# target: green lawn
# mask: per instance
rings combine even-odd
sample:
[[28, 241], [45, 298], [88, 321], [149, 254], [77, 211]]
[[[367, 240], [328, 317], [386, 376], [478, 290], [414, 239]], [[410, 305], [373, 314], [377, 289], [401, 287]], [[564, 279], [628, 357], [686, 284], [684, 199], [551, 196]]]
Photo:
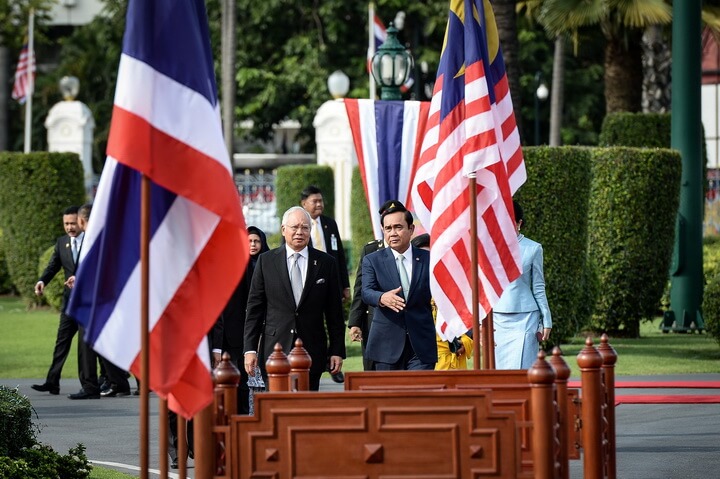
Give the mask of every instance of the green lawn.
[[[652, 323], [644, 323], [641, 327], [641, 339], [611, 339], [610, 343], [618, 353], [619, 357], [616, 369], [616, 375], [720, 373], [720, 347], [715, 340], [704, 334], [663, 334], [658, 330], [659, 319]], [[48, 309], [39, 309], [28, 311], [20, 300], [14, 297], [0, 297], [0, 378], [44, 378], [50, 363], [56, 335], [59, 314]], [[584, 338], [578, 337], [561, 347], [575, 377], [579, 374], [575, 358], [584, 345]], [[348, 357], [343, 366], [344, 371], [362, 371], [362, 363], [359, 343], [347, 342]], [[74, 346], [63, 370], [63, 378], [77, 378], [77, 357]], [[599, 344], [599, 338], [595, 338], [595, 345]]]

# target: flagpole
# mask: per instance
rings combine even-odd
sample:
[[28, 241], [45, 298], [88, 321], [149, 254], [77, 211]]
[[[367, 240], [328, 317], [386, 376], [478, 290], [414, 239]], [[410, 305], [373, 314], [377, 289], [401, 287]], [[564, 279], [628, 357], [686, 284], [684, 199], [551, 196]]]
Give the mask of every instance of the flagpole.
[[[149, 475], [149, 386], [150, 382], [149, 365], [149, 270], [150, 248], [150, 196], [151, 188], [150, 180], [144, 173], [141, 178], [141, 216], [140, 243], [141, 279], [141, 328], [141, 376], [140, 431], [140, 457], [141, 479], [148, 479]], [[160, 421], [167, 420], [167, 416], [159, 419]]]
[[34, 42], [34, 10], [32, 7], [29, 12], [28, 41], [28, 66], [27, 70], [28, 80], [28, 90], [26, 98], [26, 102], [24, 140], [24, 153], [28, 154], [31, 150], [31, 138], [32, 116], [32, 100], [34, 89], [34, 69], [35, 65]]
[[[476, 192], [476, 173], [474, 172], [468, 176], [469, 186], [470, 226], [470, 237], [471, 267], [473, 270], [471, 277], [473, 332], [473, 343], [474, 347], [473, 360], [473, 366], [475, 370], [479, 370], [483, 366], [487, 369], [488, 362], [485, 352], [487, 343], [486, 338], [481, 336], [485, 334], [484, 330], [480, 328], [479, 319], [479, 286], [477, 270], [478, 266], [477, 249], [477, 215]], [[482, 354], [482, 366], [481, 364], [481, 353]]]
[[368, 2], [368, 50], [370, 59], [368, 71], [369, 81], [369, 99], [374, 100], [376, 99], [376, 84], [372, 75], [371, 61], [375, 53], [374, 17], [374, 2]]

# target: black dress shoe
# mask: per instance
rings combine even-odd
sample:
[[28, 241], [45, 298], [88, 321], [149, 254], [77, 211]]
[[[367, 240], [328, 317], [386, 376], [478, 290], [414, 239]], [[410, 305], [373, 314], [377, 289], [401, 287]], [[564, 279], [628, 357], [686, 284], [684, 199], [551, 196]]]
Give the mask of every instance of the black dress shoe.
[[338, 384], [344, 383], [344, 375], [342, 371], [335, 374], [329, 374], [331, 375], [331, 379], [336, 383], [340, 383]]
[[133, 391], [132, 395], [137, 396], [141, 395], [140, 394], [140, 389], [138, 388], [134, 391]]
[[68, 398], [71, 399], [77, 400], [82, 399], [99, 399], [101, 394], [97, 393], [88, 393], [82, 389], [77, 393], [68, 395]]
[[53, 395], [58, 395], [60, 390], [58, 386], [53, 386], [47, 383], [43, 383], [45, 384], [35, 384], [31, 386], [31, 388], [37, 391], [44, 392], [48, 392]]
[[102, 391], [100, 394], [101, 397], [119, 397], [131, 395], [130, 390], [119, 390], [115, 387], [111, 387], [105, 391]]
[[178, 461], [176, 460], [172, 460], [170, 466], [171, 469], [178, 469]]
[[100, 388], [101, 393], [108, 390], [112, 388], [112, 384], [110, 382], [106, 381], [102, 382]]

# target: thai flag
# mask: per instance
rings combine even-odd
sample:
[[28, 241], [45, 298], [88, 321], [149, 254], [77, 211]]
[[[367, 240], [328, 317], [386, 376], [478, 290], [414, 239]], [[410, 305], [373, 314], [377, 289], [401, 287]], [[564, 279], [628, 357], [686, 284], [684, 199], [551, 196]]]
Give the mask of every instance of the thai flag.
[[149, 273], [150, 389], [169, 400], [170, 408], [188, 418], [213, 401], [206, 335], [214, 324], [243, 273], [249, 254], [245, 225], [228, 155], [223, 139], [205, 6], [203, 0], [130, 0], [105, 165], [80, 258], [80, 265], [68, 312], [87, 328], [85, 338], [102, 356], [139, 377], [141, 347], [140, 226], [141, 206], [140, 195], [142, 174], [151, 180], [150, 218], [151, 226]]
[[397, 199], [410, 208], [410, 190], [427, 122], [430, 103], [414, 101], [384, 101], [344, 99], [351, 128], [353, 140], [372, 221], [373, 229], [376, 238], [382, 238], [378, 209], [386, 200]]

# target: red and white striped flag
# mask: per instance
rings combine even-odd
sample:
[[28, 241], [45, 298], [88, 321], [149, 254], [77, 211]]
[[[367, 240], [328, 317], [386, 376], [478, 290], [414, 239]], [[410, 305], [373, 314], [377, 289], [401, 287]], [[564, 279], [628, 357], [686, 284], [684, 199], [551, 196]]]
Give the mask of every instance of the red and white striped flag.
[[[526, 173], [492, 7], [488, 0], [451, 0], [449, 18], [425, 136], [412, 191], [413, 208], [421, 222], [431, 234], [431, 289], [438, 308], [437, 329], [443, 338], [452, 339], [472, 328], [472, 274], [478, 274], [480, 319], [484, 318], [498, 300], [506, 286], [522, 273], [521, 258], [514, 225], [512, 195], [525, 181]], [[477, 181], [478, 265], [471, 265], [470, 234], [470, 181]]]
[[15, 75], [14, 85], [11, 96], [21, 104], [24, 104], [28, 96], [32, 95], [34, 82], [30, 77], [32, 71], [33, 79], [36, 71], [34, 53], [29, 51], [28, 43], [25, 43], [21, 49]]

